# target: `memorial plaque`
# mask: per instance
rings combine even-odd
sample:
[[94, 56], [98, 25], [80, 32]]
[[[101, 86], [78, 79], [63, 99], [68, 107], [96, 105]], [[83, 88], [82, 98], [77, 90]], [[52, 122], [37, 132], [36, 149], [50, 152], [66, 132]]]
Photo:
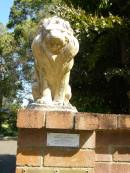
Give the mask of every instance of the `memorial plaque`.
[[61, 147], [59, 146], [64, 147], [79, 147], [79, 134], [75, 134], [61, 133], [47, 133], [47, 146], [57, 146]]

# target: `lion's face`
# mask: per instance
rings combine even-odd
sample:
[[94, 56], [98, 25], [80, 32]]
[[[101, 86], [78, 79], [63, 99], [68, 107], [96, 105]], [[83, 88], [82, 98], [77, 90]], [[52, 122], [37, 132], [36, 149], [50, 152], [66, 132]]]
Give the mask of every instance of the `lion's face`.
[[58, 54], [61, 49], [63, 49], [69, 41], [70, 36], [73, 35], [73, 30], [71, 28], [69, 23], [58, 17], [54, 16], [54, 17], [43, 20], [40, 26], [41, 26], [41, 31], [43, 34], [43, 38], [42, 36], [43, 42], [43, 44], [47, 46], [46, 47], [48, 50], [49, 51], [53, 54]]
[[68, 41], [68, 39], [66, 33], [60, 30], [55, 29], [57, 30], [52, 29], [54, 30], [49, 30], [46, 35], [44, 39], [44, 43], [49, 51], [54, 54], [58, 54], [59, 53], [61, 49], [65, 47]]

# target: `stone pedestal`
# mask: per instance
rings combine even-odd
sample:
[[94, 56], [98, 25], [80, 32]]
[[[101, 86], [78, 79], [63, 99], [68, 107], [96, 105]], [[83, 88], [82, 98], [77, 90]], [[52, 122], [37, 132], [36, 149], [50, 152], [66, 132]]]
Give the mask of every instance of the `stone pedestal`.
[[[130, 173], [130, 116], [124, 115], [125, 116], [117, 115], [105, 114], [83, 113], [61, 112], [47, 112], [30, 109], [26, 109], [18, 111], [17, 126], [19, 129], [18, 142], [18, 146], [16, 162], [16, 173]], [[75, 134], [79, 135], [79, 146], [75, 147], [65, 146], [49, 146], [47, 143], [47, 137], [49, 133], [66, 134]]]

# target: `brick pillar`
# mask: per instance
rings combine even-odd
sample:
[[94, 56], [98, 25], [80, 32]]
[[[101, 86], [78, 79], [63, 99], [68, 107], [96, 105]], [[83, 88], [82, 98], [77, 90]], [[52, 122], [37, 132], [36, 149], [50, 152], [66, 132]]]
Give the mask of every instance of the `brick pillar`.
[[[17, 125], [18, 129], [19, 127], [18, 144], [16, 164], [17, 166], [16, 169], [16, 173], [94, 173], [95, 161], [95, 132], [92, 127], [92, 124], [90, 129], [84, 130], [78, 124], [78, 122], [76, 126], [77, 119], [76, 121], [75, 117], [77, 114], [70, 112], [48, 112], [32, 110], [25, 110], [21, 110], [18, 112]], [[62, 146], [58, 147], [54, 146], [47, 146], [47, 133], [55, 133], [60, 134], [58, 133], [71, 134], [78, 134], [80, 138], [78, 147], [70, 147]]]
[[[130, 173], [130, 115], [101, 114], [93, 113], [83, 113], [61, 112], [48, 112], [32, 110], [25, 109], [27, 110], [20, 110], [18, 113], [17, 124], [18, 130], [19, 128], [17, 157], [16, 162], [17, 162], [16, 173]], [[80, 138], [78, 146], [74, 147], [58, 146], [60, 147], [52, 146], [47, 145], [47, 137], [49, 133], [62, 134], [77, 134]]]

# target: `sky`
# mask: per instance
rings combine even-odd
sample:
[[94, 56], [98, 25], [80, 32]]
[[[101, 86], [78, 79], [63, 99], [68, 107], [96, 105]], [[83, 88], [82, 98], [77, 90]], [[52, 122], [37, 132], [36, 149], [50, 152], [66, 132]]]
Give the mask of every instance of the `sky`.
[[9, 18], [10, 8], [12, 7], [13, 3], [14, 0], [0, 0], [0, 22], [4, 24], [5, 26], [7, 23]]

